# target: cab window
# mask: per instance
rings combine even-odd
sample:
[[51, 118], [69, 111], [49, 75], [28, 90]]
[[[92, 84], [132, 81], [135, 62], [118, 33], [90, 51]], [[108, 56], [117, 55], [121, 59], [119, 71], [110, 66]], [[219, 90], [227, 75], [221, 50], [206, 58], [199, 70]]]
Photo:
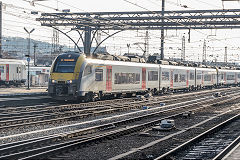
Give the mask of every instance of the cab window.
[[88, 64], [85, 68], [84, 72], [84, 76], [86, 76], [92, 73], [92, 65]]
[[58, 61], [56, 62], [54, 67], [53, 72], [60, 73], [74, 73], [75, 65], [76, 65], [76, 61], [65, 61], [61, 60], [63, 61]]

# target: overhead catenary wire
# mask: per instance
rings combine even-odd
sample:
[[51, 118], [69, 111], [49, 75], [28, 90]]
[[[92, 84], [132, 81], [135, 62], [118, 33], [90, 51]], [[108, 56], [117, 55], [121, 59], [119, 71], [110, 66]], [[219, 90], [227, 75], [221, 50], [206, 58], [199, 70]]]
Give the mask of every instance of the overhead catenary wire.
[[[154, 11], [151, 11], [144, 7], [136, 3], [134, 3], [128, 0], [122, 0], [124, 1], [131, 4], [146, 10], [152, 12]], [[197, 30], [197, 32], [198, 32], [204, 35], [208, 36], [208, 35], [204, 33]], [[230, 45], [224, 42], [223, 42], [225, 45], [232, 46], [230, 43]], [[165, 18], [168, 18], [166, 17], [162, 16]], [[180, 23], [179, 23], [180, 25], [182, 24]], [[173, 13], [174, 13], [174, 12], [173, 11]], [[215, 39], [216, 39], [216, 38], [215, 37]]]

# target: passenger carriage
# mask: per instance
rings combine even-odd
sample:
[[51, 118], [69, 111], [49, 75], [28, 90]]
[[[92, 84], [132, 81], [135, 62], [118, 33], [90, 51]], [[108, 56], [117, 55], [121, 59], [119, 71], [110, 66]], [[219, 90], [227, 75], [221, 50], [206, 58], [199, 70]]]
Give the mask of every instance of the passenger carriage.
[[160, 67], [161, 73], [160, 88], [164, 91], [165, 89], [169, 90], [188, 89], [194, 89], [195, 85], [195, 68], [191, 67], [176, 66], [166, 65], [161, 65]]
[[196, 85], [201, 87], [202, 88], [210, 87], [211, 88], [215, 85], [217, 84], [217, 71], [216, 69], [206, 68], [196, 68], [196, 72], [197, 76], [196, 81]]
[[222, 79], [223, 83], [223, 84], [228, 85], [233, 85], [231, 84], [238, 85], [236, 84], [240, 83], [240, 74], [239, 76], [240, 70], [233, 70], [219, 69], [219, 72], [223, 74], [223, 81]]
[[26, 75], [26, 69], [25, 64], [22, 60], [8, 59], [0, 59], [0, 85], [18, 85], [25, 82], [27, 78]]

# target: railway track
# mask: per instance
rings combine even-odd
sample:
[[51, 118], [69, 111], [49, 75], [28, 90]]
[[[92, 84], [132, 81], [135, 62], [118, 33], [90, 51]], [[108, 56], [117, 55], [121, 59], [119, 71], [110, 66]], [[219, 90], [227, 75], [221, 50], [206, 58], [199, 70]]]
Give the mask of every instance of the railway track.
[[[44, 157], [51, 155], [54, 151], [54, 155], [58, 151], [76, 146], [87, 144], [91, 142], [95, 142], [124, 135], [145, 129], [154, 125], [158, 124], [163, 119], [181, 115], [187, 111], [185, 110], [194, 111], [205, 108], [211, 105], [216, 105], [220, 103], [219, 100], [224, 100], [221, 103], [232, 101], [239, 98], [239, 94], [235, 93], [228, 96], [227, 95], [228, 99], [221, 97], [214, 99], [210, 99], [190, 104], [187, 104], [173, 108], [165, 108], [165, 110], [160, 111], [156, 112], [156, 109], [154, 112], [122, 120], [119, 121], [83, 129], [76, 131], [69, 132], [52, 136], [33, 139], [31, 140], [2, 145], [0, 152], [2, 154], [0, 158], [17, 159], [20, 157], [23, 159], [34, 158], [39, 158]], [[129, 123], [136, 122], [137, 120], [140, 124], [129, 125]], [[146, 122], [142, 123], [143, 118]], [[128, 127], [124, 126], [128, 123]], [[41, 147], [35, 147], [39, 145]], [[26, 150], [26, 147], [30, 149]]]
[[[163, 103], [172, 104], [180, 100], [184, 101], [190, 98], [185, 95], [179, 95], [174, 98], [169, 97], [157, 97], [153, 98], [143, 101], [135, 101], [132, 99], [123, 99], [110, 101], [89, 103], [90, 104], [75, 104], [58, 106], [42, 107], [43, 106], [37, 107], [29, 107], [25, 108], [25, 107], [21, 108], [16, 111], [10, 112], [12, 110], [8, 110], [5, 112], [0, 111], [1, 115], [0, 124], [0, 130], [10, 130], [14, 128], [19, 128], [21, 129], [39, 125], [60, 123], [70, 121], [75, 121], [84, 118], [92, 116], [103, 115], [109, 113], [120, 112], [135, 109], [140, 109], [144, 106], [151, 106], [151, 107], [159, 105], [159, 100], [163, 105]], [[212, 95], [212, 92], [197, 93], [192, 95], [193, 96], [203, 97]], [[233, 91], [227, 89], [225, 93], [229, 94]], [[105, 105], [102, 104], [105, 103]]]
[[225, 149], [221, 151], [218, 155], [213, 158], [213, 160], [224, 159], [228, 158], [229, 154], [231, 154], [231, 151], [235, 149], [236, 146], [237, 148], [240, 142], [240, 136], [238, 136], [232, 143], [225, 148], [223, 148]]
[[13, 107], [11, 108], [16, 108], [24, 106], [25, 106], [42, 105], [44, 101], [45, 104], [52, 104], [52, 106], [55, 102], [56, 104], [59, 103], [55, 101], [50, 97], [46, 95], [42, 96], [43, 95], [31, 95], [29, 96], [18, 96], [4, 97], [0, 97], [0, 109], [8, 108]]
[[[12, 113], [12, 112], [16, 113], [27, 112], [29, 113], [29, 111], [40, 111], [45, 108], [46, 110], [55, 111], [65, 111], [70, 109], [73, 110], [74, 108], [78, 109], [78, 107], [82, 107], [80, 108], [86, 107], [90, 107], [98, 105], [104, 105], [108, 104], [117, 103], [132, 102], [133, 100], [133, 98], [123, 98], [125, 99], [121, 99], [107, 100], [94, 102], [75, 104], [71, 104], [61, 105], [57, 104], [52, 106], [40, 105], [30, 106], [18, 107], [12, 106], [14, 107], [4, 107], [0, 108], [0, 113]], [[179, 98], [180, 99], [187, 96], [206, 94], [210, 94], [214, 92], [218, 92], [230, 90], [233, 88], [219, 88], [221, 89], [204, 90], [192, 92], [185, 93], [183, 94], [181, 93], [177, 93], [173, 95], [155, 96], [159, 98], [159, 100], [175, 98], [175, 99]], [[233, 89], [236, 89], [240, 87], [237, 87]]]
[[221, 157], [218, 154], [230, 145], [237, 139], [239, 139], [240, 131], [239, 124], [240, 126], [240, 114], [237, 114], [237, 115], [228, 119], [220, 124], [191, 139], [185, 143], [177, 147], [163, 155], [157, 158], [156, 159], [156, 160], [165, 159], [218, 159]]

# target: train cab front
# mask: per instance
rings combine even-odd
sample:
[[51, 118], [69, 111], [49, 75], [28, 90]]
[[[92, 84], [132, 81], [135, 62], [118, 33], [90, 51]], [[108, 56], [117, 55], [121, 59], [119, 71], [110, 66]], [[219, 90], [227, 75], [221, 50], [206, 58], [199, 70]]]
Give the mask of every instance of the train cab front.
[[77, 98], [78, 93], [77, 92], [79, 75], [80, 71], [81, 64], [83, 63], [84, 56], [79, 54], [80, 53], [64, 53], [60, 55], [59, 55], [54, 62], [51, 69], [50, 78], [48, 88], [48, 92], [50, 96], [57, 100], [76, 100]]

